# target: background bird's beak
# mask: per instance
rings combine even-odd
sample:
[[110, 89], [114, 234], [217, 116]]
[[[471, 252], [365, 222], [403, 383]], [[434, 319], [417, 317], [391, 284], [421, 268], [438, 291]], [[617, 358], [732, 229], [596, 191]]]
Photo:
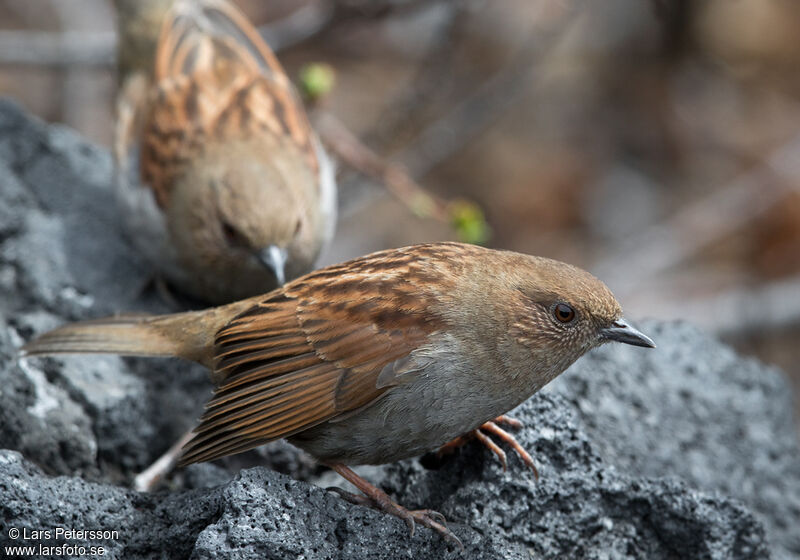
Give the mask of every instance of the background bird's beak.
[[271, 245], [255, 253], [258, 260], [273, 273], [279, 286], [285, 284], [285, 266], [287, 259], [287, 250], [274, 245]]
[[607, 340], [614, 341], [647, 348], [656, 348], [655, 344], [650, 338], [631, 326], [628, 322], [623, 319], [619, 319], [610, 326], [602, 330], [602, 337]]

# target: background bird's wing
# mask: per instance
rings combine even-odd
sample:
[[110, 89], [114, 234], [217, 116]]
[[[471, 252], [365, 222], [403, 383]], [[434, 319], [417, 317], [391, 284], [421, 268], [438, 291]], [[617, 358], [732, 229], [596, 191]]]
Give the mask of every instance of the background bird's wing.
[[360, 270], [350, 262], [346, 273], [334, 267], [319, 271], [291, 284], [237, 317], [217, 334], [215, 379], [219, 385], [182, 459], [183, 464], [212, 459], [246, 450], [278, 438], [284, 438], [372, 403], [416, 368], [408, 355], [427, 341], [430, 334], [441, 326], [429, 310], [413, 277], [401, 277], [394, 272], [375, 273], [383, 265], [373, 257], [376, 268]]
[[158, 43], [155, 65], [154, 85], [143, 130], [140, 160], [142, 179], [153, 189], [160, 206], [168, 205], [171, 183], [185, 163], [209, 141], [220, 142], [266, 134], [290, 137], [315, 169], [318, 165], [311, 138], [311, 130], [300, 101], [275, 56], [243, 14], [226, 0], [203, 0], [198, 2], [181, 0], [167, 14]]

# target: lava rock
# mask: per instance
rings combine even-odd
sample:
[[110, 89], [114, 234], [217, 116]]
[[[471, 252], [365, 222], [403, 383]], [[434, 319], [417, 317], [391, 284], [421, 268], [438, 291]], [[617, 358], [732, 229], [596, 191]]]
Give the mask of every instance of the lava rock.
[[[189, 558], [198, 534], [219, 516], [218, 492], [185, 491], [181, 493], [148, 495], [105, 484], [92, 483], [76, 477], [48, 477], [16, 452], [2, 449], [0, 456], [0, 550], [13, 546], [64, 546], [103, 547], [103, 556], [114, 558]], [[59, 538], [55, 531], [59, 527], [66, 530], [104, 532], [98, 537]], [[23, 538], [35, 531], [50, 531], [44, 538]], [[87, 556], [73, 553], [65, 556]]]
[[638, 476], [656, 477], [665, 476], [679, 477], [693, 487], [734, 497], [751, 507], [764, 523], [776, 558], [798, 558], [800, 553], [800, 452], [793, 409], [791, 385], [782, 373], [753, 359], [742, 358], [727, 346], [718, 343], [698, 329], [684, 323], [667, 324], [650, 321], [640, 325], [658, 344], [658, 349], [645, 353], [622, 345], [601, 347], [578, 362], [551, 387], [573, 404], [596, 451], [621, 471]]
[[30, 363], [17, 363], [16, 350], [21, 341], [14, 330], [0, 317], [0, 410], [0, 446], [20, 451], [52, 474], [63, 473], [74, 473], [89, 477], [97, 475], [96, 466], [97, 443], [91, 424], [91, 419], [84, 409], [72, 401], [65, 390], [49, 382], [43, 370]]
[[0, 446], [20, 450], [49, 474], [80, 474], [94, 480], [126, 480], [134, 471], [144, 468], [188, 429], [199, 414], [211, 386], [202, 367], [165, 359], [154, 371], [152, 362], [93, 356], [17, 361], [16, 354], [22, 340], [68, 321], [132, 311], [165, 312], [171, 310], [148, 285], [152, 283], [152, 273], [126, 239], [119, 225], [113, 190], [111, 161], [108, 153], [88, 143], [66, 127], [48, 126], [24, 114], [14, 103], [0, 99], [0, 263], [0, 283], [7, 297], [0, 298], [0, 387]]
[[[194, 465], [173, 475], [159, 492], [145, 495], [126, 488], [133, 474], [154, 460], [194, 422], [211, 387], [203, 368], [178, 361], [89, 357], [17, 361], [16, 352], [23, 341], [62, 322], [122, 312], [164, 312], [173, 310], [151, 286], [151, 272], [118, 229], [109, 156], [61, 126], [48, 126], [23, 114], [12, 102], [0, 101], [0, 291], [0, 427], [0, 499], [0, 546], [34, 544], [103, 546], [111, 558], [431, 558], [562, 558], [787, 558], [800, 555], [795, 528], [800, 526], [798, 448], [787, 384], [780, 372], [744, 358], [687, 325], [651, 323], [642, 327], [660, 344], [656, 352], [611, 345], [591, 352], [551, 385], [512, 413], [526, 424], [516, 437], [532, 454], [540, 471], [539, 481], [509, 449], [507, 473], [487, 450], [471, 442], [448, 457], [411, 460], [368, 470], [369, 476], [405, 506], [441, 510], [465, 546], [465, 554], [423, 527], [410, 536], [403, 521], [348, 502], [308, 481], [329, 480], [301, 453], [283, 442], [208, 465]], [[50, 538], [12, 539], [11, 529], [46, 530], [56, 528], [119, 531], [113, 538], [59, 540]], [[262, 467], [240, 468], [264, 462], [295, 478]]]

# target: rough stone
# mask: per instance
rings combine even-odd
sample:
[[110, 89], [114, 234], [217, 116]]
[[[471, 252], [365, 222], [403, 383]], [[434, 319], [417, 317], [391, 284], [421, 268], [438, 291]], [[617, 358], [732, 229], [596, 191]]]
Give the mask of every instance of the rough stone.
[[651, 321], [642, 326], [661, 346], [653, 352], [641, 353], [630, 347], [607, 345], [575, 364], [569, 373], [553, 383], [553, 390], [566, 397], [577, 411], [597, 452], [620, 470], [634, 475], [651, 477], [668, 476], [679, 477], [693, 487], [735, 497], [756, 511], [764, 522], [776, 558], [800, 558], [800, 452], [793, 414], [792, 392], [788, 381], [782, 373], [755, 360], [742, 358], [728, 347], [716, 342], [696, 328], [683, 323], [663, 324]]
[[[17, 361], [16, 350], [24, 339], [62, 322], [118, 312], [170, 311], [151, 286], [150, 272], [116, 226], [109, 156], [66, 129], [30, 119], [10, 102], [0, 101], [0, 291], [0, 449], [0, 523], [0, 546], [11, 545], [10, 528], [119, 530], [117, 538], [72, 540], [26, 539], [33, 544], [105, 546], [111, 558], [564, 558], [800, 558], [796, 527], [800, 526], [800, 459], [786, 381], [778, 371], [735, 355], [731, 350], [685, 325], [649, 323], [643, 327], [660, 345], [654, 352], [611, 345], [592, 352], [551, 385], [513, 413], [527, 424], [517, 436], [538, 462], [539, 482], [511, 453], [506, 473], [489, 452], [473, 442], [446, 458], [427, 457], [366, 470], [367, 474], [406, 506], [441, 510], [466, 547], [464, 555], [422, 527], [411, 537], [402, 521], [350, 503], [307, 481], [331, 481], [306, 457], [283, 442], [208, 465], [196, 465], [175, 474], [153, 495], [127, 490], [131, 477], [165, 450], [195, 420], [211, 388], [204, 370], [178, 361], [94, 357]], [[295, 479], [259, 466], [266, 463]]]
[[[3, 449], [0, 453], [0, 550], [10, 546], [66, 546], [104, 547], [104, 556], [112, 558], [186, 558], [191, 554], [197, 534], [219, 515], [218, 493], [190, 491], [180, 493], [147, 495], [107, 484], [92, 483], [76, 477], [48, 477], [16, 452]], [[108, 538], [58, 538], [55, 533], [57, 527], [78, 531], [116, 531], [117, 534], [101, 535]], [[47, 538], [24, 538], [24, 532], [51, 531]], [[13, 538], [12, 528], [20, 531], [21, 537]], [[66, 554], [73, 557], [86, 556], [79, 554]]]

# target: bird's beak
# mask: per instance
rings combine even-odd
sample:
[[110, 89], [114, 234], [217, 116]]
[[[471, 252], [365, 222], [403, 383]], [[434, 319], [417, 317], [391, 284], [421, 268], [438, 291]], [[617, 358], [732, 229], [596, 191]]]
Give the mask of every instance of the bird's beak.
[[614, 341], [647, 348], [656, 348], [655, 344], [650, 338], [631, 326], [628, 322], [623, 319], [617, 319], [611, 326], [606, 328], [601, 331], [601, 335], [605, 340]]
[[273, 273], [279, 286], [285, 284], [285, 266], [287, 259], [287, 250], [274, 245], [271, 245], [256, 252], [256, 256], [260, 263], [261, 263]]

